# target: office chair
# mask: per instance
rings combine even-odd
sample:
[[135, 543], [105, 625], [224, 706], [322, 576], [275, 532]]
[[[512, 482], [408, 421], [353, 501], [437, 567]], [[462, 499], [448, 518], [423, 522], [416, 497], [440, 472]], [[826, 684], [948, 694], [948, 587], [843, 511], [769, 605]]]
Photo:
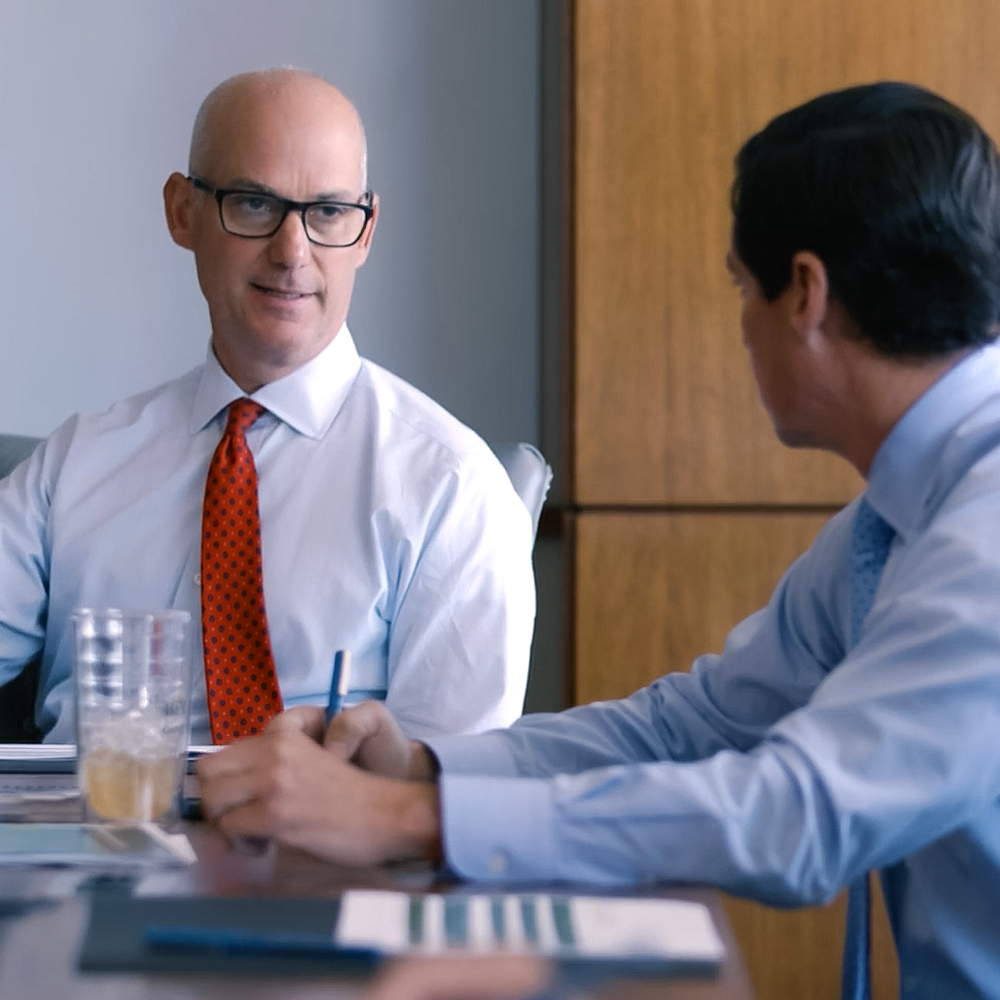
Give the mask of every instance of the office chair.
[[0, 434], [0, 478], [7, 476], [20, 462], [31, 454], [41, 439], [39, 438], [15, 435]]
[[[36, 657], [18, 676], [0, 688], [0, 742], [39, 742], [41, 734], [34, 724], [34, 701], [38, 686], [40, 657]], [[27, 436], [0, 434], [0, 478], [6, 477], [17, 465], [31, 454], [41, 439]]]
[[509, 477], [516, 492], [529, 511], [532, 524], [532, 538], [536, 537], [541, 511], [553, 478], [553, 471], [539, 450], [530, 444], [521, 442], [492, 445], [492, 449], [503, 466]]

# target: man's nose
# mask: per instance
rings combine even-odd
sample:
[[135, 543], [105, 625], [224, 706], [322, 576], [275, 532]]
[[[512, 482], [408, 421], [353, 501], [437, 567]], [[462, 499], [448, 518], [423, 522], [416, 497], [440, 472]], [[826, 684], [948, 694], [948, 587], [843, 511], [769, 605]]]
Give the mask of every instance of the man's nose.
[[272, 263], [290, 267], [301, 266], [311, 254], [310, 242], [305, 231], [303, 218], [300, 212], [292, 210], [288, 212], [277, 232], [270, 238], [268, 252]]

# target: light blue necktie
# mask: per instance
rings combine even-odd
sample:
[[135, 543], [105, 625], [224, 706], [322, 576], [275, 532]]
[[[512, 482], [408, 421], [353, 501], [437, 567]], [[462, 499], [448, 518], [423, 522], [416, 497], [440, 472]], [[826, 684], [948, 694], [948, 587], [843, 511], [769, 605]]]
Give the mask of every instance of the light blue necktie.
[[[861, 499], [853, 526], [851, 556], [851, 645], [855, 646], [860, 637], [863, 623], [871, 607], [894, 534], [893, 530], [870, 505], [865, 497]], [[866, 872], [849, 886], [841, 991], [841, 1000], [870, 1000], [870, 905], [868, 876]]]

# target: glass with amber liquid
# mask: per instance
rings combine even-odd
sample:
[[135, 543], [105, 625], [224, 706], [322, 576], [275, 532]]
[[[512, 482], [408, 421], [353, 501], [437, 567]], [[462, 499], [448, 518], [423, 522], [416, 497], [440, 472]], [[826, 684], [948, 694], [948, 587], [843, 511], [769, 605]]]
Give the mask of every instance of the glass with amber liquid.
[[190, 662], [188, 633], [190, 614], [180, 611], [150, 612], [81, 609], [73, 613], [75, 636], [74, 665], [76, 704], [78, 782], [90, 821], [155, 821], [169, 825], [177, 816], [187, 758], [190, 718]]

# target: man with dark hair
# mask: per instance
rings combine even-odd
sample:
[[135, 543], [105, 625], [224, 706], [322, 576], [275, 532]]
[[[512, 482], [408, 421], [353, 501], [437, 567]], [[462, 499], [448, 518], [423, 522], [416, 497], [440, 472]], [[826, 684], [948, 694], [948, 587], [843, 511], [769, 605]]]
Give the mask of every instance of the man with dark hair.
[[1000, 295], [1000, 271], [997, 267], [997, 228], [1000, 223], [999, 175], [995, 145], [970, 115], [934, 94], [909, 84], [888, 83], [829, 94], [778, 117], [739, 150], [732, 194], [734, 252], [754, 276], [767, 300], [772, 302], [789, 286], [792, 257], [797, 250], [812, 250], [824, 263], [833, 296], [845, 307], [862, 334], [883, 355], [915, 359], [945, 356], [960, 348], [992, 342]]
[[713, 883], [731, 892], [783, 907], [819, 903], [851, 885], [843, 996], [867, 996], [867, 871], [880, 869], [899, 954], [903, 995], [924, 998], [1000, 996], [1000, 649], [1000, 346], [1000, 159], [992, 142], [969, 116], [933, 93], [904, 84], [876, 84], [824, 95], [777, 118], [744, 145], [735, 164], [733, 245], [726, 261], [742, 297], [741, 326], [762, 399], [782, 442], [827, 449], [848, 459], [868, 481], [865, 492], [830, 521], [810, 549], [788, 569], [767, 606], [734, 628], [721, 655], [700, 656], [689, 672], [667, 675], [628, 698], [520, 720], [507, 731], [407, 742], [381, 705], [360, 705], [324, 728], [319, 713], [305, 710], [278, 718], [264, 741], [323, 740], [331, 752], [308, 782], [310, 798], [286, 781], [283, 794], [261, 797], [281, 776], [262, 772], [254, 783], [229, 780], [224, 758], [201, 762], [205, 809], [229, 833], [275, 835], [337, 860], [364, 864], [402, 856], [442, 857], [462, 876], [476, 879], [589, 881], [620, 884], [665, 879]]

